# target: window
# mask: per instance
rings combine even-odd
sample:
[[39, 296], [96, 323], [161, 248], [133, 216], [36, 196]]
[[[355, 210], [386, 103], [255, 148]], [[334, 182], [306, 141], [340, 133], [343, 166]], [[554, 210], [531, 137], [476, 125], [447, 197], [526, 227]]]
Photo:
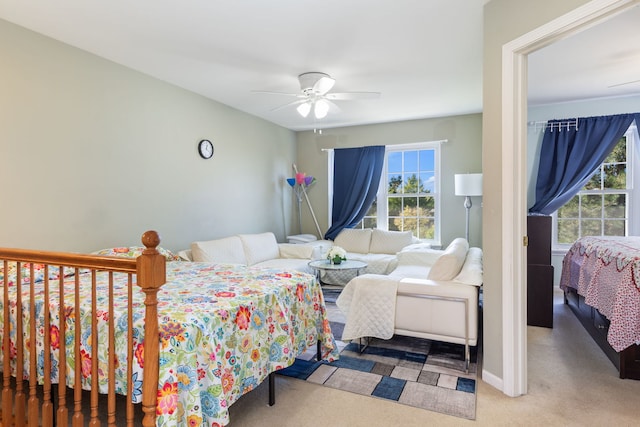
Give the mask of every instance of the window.
[[438, 221], [439, 217], [439, 182], [440, 176], [439, 166], [440, 146], [439, 142], [413, 144], [390, 146], [386, 146], [385, 162], [377, 197], [366, 215], [356, 228], [377, 228], [396, 231], [412, 231], [414, 236], [424, 240], [439, 242], [440, 233]]
[[637, 131], [633, 125], [620, 140], [605, 160], [593, 173], [590, 179], [578, 194], [553, 214], [554, 230], [554, 245], [558, 247], [569, 246], [580, 237], [589, 235], [600, 236], [628, 236], [637, 225], [632, 223], [633, 217], [630, 212], [633, 211], [632, 200], [640, 198], [634, 195], [634, 189], [639, 188], [634, 183], [634, 151], [636, 147]]

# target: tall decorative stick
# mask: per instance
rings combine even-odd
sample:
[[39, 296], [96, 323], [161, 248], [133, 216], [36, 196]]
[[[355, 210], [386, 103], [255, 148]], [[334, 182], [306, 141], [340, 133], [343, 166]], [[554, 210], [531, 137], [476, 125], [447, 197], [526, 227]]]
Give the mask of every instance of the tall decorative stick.
[[[322, 233], [317, 220], [306, 191], [306, 186], [304, 183], [301, 185], [304, 196], [309, 208], [318, 233], [319, 238], [322, 239], [323, 237]], [[296, 164], [293, 164], [294, 173], [298, 175], [298, 170]]]

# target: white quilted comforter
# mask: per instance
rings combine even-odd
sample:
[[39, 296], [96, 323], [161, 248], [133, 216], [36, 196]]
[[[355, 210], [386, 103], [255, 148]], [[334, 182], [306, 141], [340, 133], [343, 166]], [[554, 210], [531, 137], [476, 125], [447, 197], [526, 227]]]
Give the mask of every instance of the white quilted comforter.
[[351, 340], [363, 337], [375, 337], [383, 339], [390, 339], [394, 333], [396, 299], [398, 282], [366, 274], [355, 278], [348, 283], [336, 301], [336, 305], [346, 315], [346, 320], [342, 340]]

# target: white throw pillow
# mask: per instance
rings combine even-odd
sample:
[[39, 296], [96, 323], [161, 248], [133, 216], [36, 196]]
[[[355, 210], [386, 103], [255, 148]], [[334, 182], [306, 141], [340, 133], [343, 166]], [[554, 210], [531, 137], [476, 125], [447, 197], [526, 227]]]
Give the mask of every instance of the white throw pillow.
[[372, 229], [343, 229], [336, 237], [333, 245], [341, 247], [348, 252], [359, 253], [364, 254], [369, 253], [369, 249], [371, 240]]
[[451, 280], [458, 275], [464, 263], [469, 246], [465, 238], [456, 238], [446, 249], [442, 255], [436, 260], [430, 270], [427, 278], [433, 280]]
[[249, 266], [268, 260], [279, 258], [280, 253], [277, 241], [274, 234], [270, 231], [265, 233], [257, 234], [240, 234], [239, 236], [242, 242], [247, 262]]
[[469, 285], [480, 286], [483, 284], [483, 274], [482, 253], [482, 249], [477, 247], [473, 247], [468, 250], [464, 264], [460, 272], [453, 280], [456, 282]]
[[246, 264], [246, 259], [242, 243], [239, 237], [235, 236], [207, 241], [199, 241], [191, 243], [191, 250], [193, 261], [198, 262], [229, 263], [240, 264]]
[[369, 253], [377, 253], [394, 254], [402, 250], [406, 246], [411, 244], [412, 242], [413, 235], [411, 231], [404, 232], [396, 231], [388, 231], [376, 229], [373, 229], [371, 239]]

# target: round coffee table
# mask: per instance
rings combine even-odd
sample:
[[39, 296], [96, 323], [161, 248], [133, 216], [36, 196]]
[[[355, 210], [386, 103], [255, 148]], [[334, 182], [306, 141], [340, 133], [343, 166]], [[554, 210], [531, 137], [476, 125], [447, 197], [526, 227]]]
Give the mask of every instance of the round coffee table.
[[315, 260], [308, 263], [309, 266], [315, 271], [317, 280], [320, 284], [320, 277], [322, 271], [338, 271], [355, 270], [357, 276], [362, 269], [366, 268], [368, 264], [362, 261], [350, 260], [343, 261], [339, 264], [331, 264], [328, 260], [324, 259], [322, 260]]

